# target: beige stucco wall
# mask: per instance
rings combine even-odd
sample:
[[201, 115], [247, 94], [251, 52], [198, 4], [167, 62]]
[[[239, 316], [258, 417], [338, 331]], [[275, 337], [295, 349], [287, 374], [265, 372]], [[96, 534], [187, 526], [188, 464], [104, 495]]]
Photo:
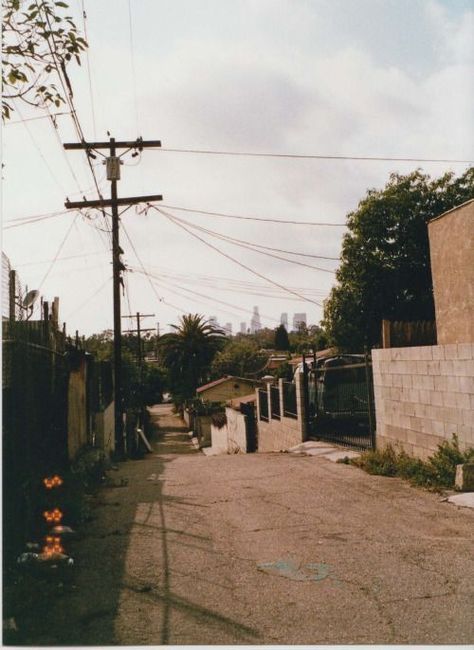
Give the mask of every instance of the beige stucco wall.
[[[284, 451], [304, 441], [305, 437], [304, 410], [303, 383], [303, 375], [300, 373], [296, 375], [296, 396], [298, 419], [285, 417], [283, 414], [283, 380], [279, 379], [280, 399], [280, 409], [281, 417], [279, 420], [271, 418], [271, 409], [269, 409], [269, 421], [265, 422], [260, 419], [260, 410], [257, 390], [257, 416], [258, 438], [258, 452]], [[270, 399], [270, 387], [267, 385], [268, 399]]]
[[212, 449], [217, 453], [246, 453], [246, 416], [232, 408], [226, 407], [225, 411], [227, 420], [227, 424], [223, 427], [219, 429], [215, 425], [211, 424]]
[[438, 444], [451, 439], [453, 433], [457, 433], [462, 450], [474, 446], [474, 343], [372, 350], [377, 438], [377, 445], [382, 447], [390, 443], [399, 443], [408, 453], [424, 459], [436, 451]]
[[428, 224], [431, 264], [433, 280], [438, 344], [474, 342], [474, 200], [446, 213]]
[[196, 394], [201, 400], [209, 402], [224, 402], [237, 397], [242, 397], [248, 395], [253, 392], [255, 386], [254, 382], [240, 380], [231, 378], [227, 381]]

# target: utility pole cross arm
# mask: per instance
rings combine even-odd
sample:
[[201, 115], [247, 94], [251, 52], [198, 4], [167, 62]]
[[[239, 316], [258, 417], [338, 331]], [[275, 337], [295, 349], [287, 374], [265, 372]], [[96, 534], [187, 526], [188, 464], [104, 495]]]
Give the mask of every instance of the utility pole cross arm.
[[106, 207], [124, 205], [131, 205], [143, 202], [161, 201], [163, 199], [162, 195], [150, 195], [146, 196], [140, 196], [124, 198], [94, 200], [87, 200], [75, 202], [67, 201], [64, 204], [66, 208], [70, 209], [102, 207]]
[[[115, 141], [115, 148], [138, 148], [138, 149], [154, 147], [154, 148], [161, 147], [161, 141], [157, 140], [152, 140], [146, 141], [138, 139], [134, 141]], [[83, 142], [79, 143], [66, 143], [63, 145], [65, 150], [80, 150], [103, 149], [110, 149], [110, 142]]]

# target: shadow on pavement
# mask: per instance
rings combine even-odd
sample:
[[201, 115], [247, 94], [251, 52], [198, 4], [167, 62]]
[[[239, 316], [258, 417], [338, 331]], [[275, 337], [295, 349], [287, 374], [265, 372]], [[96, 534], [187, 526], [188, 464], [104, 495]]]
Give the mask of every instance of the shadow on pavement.
[[[41, 602], [41, 594], [38, 594], [39, 605], [37, 611], [28, 613], [22, 620], [18, 620], [19, 633], [14, 645], [51, 646], [64, 645], [118, 645], [121, 641], [117, 638], [116, 619], [119, 610], [128, 606], [127, 592], [137, 592], [145, 610], [154, 603], [161, 603], [160, 638], [141, 640], [146, 630], [137, 629], [134, 644], [169, 644], [172, 631], [170, 620], [172, 609], [199, 620], [201, 625], [216, 627], [247, 643], [258, 638], [258, 633], [249, 627], [173, 593], [171, 585], [172, 571], [169, 554], [169, 533], [180, 535], [175, 544], [204, 550], [198, 543], [211, 541], [206, 537], [167, 527], [165, 508], [176, 506], [200, 506], [195, 502], [165, 495], [163, 475], [167, 466], [180, 454], [197, 453], [190, 443], [186, 427], [173, 425], [160, 429], [160, 416], [152, 413], [152, 421], [155, 428], [153, 445], [154, 451], [141, 460], [128, 461], [120, 465], [117, 473], [111, 472], [113, 478], [129, 480], [125, 487], [109, 487], [101, 489], [95, 501], [92, 521], [84, 527], [83, 535], [72, 545], [71, 552], [76, 558], [75, 575], [71, 584], [64, 584], [48, 602]], [[156, 536], [147, 537], [161, 552], [156, 558], [156, 566], [149, 569], [160, 574], [160, 579], [151, 583], [131, 578], [126, 572], [127, 555], [139, 525], [156, 531]], [[136, 521], [137, 509], [148, 504], [150, 512], [159, 513], [159, 524]], [[130, 624], [137, 620], [135, 614], [130, 612]], [[154, 477], [153, 482], [146, 479], [152, 471]], [[129, 639], [135, 635], [133, 630], [127, 632]], [[211, 629], [209, 639], [214, 638]]]

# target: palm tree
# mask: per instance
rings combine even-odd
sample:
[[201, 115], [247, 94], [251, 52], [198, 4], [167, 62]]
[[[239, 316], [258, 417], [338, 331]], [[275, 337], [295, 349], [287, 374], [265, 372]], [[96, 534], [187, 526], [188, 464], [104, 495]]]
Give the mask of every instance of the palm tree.
[[189, 314], [181, 317], [180, 323], [172, 326], [174, 331], [161, 337], [159, 344], [162, 350], [163, 361], [168, 370], [170, 379], [172, 391], [176, 397], [180, 397], [184, 399], [194, 396], [197, 387], [205, 382], [208, 378], [209, 369], [216, 352], [221, 349], [226, 340], [223, 331], [216, 327], [199, 314]]

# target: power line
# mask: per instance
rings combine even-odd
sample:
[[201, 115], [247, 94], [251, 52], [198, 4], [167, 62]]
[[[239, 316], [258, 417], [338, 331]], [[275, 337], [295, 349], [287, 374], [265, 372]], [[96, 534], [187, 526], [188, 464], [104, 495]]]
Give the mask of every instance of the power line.
[[[206, 280], [215, 281], [221, 281], [234, 286], [241, 286], [253, 288], [262, 288], [271, 291], [275, 291], [275, 288], [270, 287], [266, 284], [256, 282], [241, 280], [224, 276], [218, 276], [199, 274], [182, 274], [176, 273], [171, 269], [166, 269], [153, 265], [148, 265], [153, 269], [160, 273], [170, 272], [171, 277], [177, 278], [181, 281], [190, 280], [190, 278], [196, 278], [195, 281], [201, 283]], [[306, 287], [290, 287], [296, 290], [315, 293], [314, 289]]]
[[[85, 143], [85, 138], [77, 113], [74, 103], [72, 87], [62, 59], [58, 60], [58, 56], [49, 15], [44, 11], [44, 18], [48, 25], [49, 29], [49, 34], [46, 38], [48, 46], [59, 80], [61, 84], [66, 101], [69, 107], [74, 127], [80, 141]], [[100, 200], [102, 197], [93, 166], [89, 156], [86, 151], [87, 162], [93, 177], [94, 184]], [[35, 0], [38, 11], [42, 16], [42, 9], [37, 0]], [[108, 226], [104, 210], [102, 212], [106, 227]], [[109, 242], [111, 246], [112, 234], [109, 230]]]
[[[74, 259], [87, 257], [95, 255], [103, 255], [102, 251], [97, 251], [93, 252], [87, 252], [80, 254], [68, 256], [60, 257], [56, 258], [56, 262]], [[49, 263], [53, 260], [47, 259], [49, 260], [43, 260], [31, 262], [25, 262], [20, 264], [16, 264], [17, 267], [29, 266]]]
[[26, 225], [31, 222], [41, 221], [63, 215], [67, 214], [67, 211], [59, 211], [57, 212], [53, 212], [36, 215], [32, 215], [25, 217], [21, 217], [8, 220], [3, 223], [14, 225], [4, 226], [4, 230], [15, 227]]
[[[176, 285], [168, 281], [167, 285], [170, 285], [174, 294], [182, 297], [189, 301], [189, 295], [184, 294], [179, 291], [177, 291], [175, 287], [180, 285]], [[238, 314], [224, 310], [220, 310], [234, 318], [241, 318]], [[191, 290], [184, 287], [181, 287], [182, 290], [191, 294], [192, 295], [197, 294]], [[217, 301], [213, 298], [208, 298], [213, 304], [221, 301]], [[160, 283], [159, 287], [163, 285], [163, 282], [160, 278]], [[196, 301], [202, 305], [202, 297], [200, 301]], [[203, 300], [206, 300], [205, 296]], [[182, 313], [188, 313], [187, 311]]]
[[[287, 258], [264, 251], [257, 248], [253, 245], [248, 243], [243, 243], [242, 240], [238, 240], [215, 232], [188, 222], [178, 218], [173, 215], [167, 215], [173, 217], [178, 223], [185, 224], [194, 230], [198, 230], [218, 239], [225, 241], [233, 245], [277, 259], [310, 269], [328, 273], [335, 274], [335, 270], [326, 269]], [[167, 216], [161, 209], [154, 207], [157, 211]]]
[[197, 239], [223, 256], [260, 278], [280, 288], [289, 293], [291, 293], [299, 297], [306, 302], [310, 302], [322, 308], [322, 304], [306, 297], [280, 284], [258, 272], [226, 253], [220, 250], [215, 246], [202, 238], [198, 235], [187, 229], [184, 225], [180, 223], [173, 217], [167, 213], [162, 212], [167, 218], [189, 234]]
[[[253, 295], [255, 296], [274, 299], [281, 299], [284, 292], [262, 285], [265, 290], [240, 285], [229, 280], [226, 286], [222, 286], [219, 282], [193, 280], [189, 278], [182, 276], [181, 277], [164, 273], [160, 273], [160, 278], [170, 279], [175, 281], [179, 281], [189, 285], [197, 285], [202, 288], [203, 286], [216, 291]], [[316, 297], [326, 297], [327, 292], [316, 291], [303, 289], [299, 291], [306, 295]], [[292, 296], [285, 296], [285, 300], [300, 300]]]
[[158, 301], [163, 303], [183, 313], [187, 313], [186, 311], [179, 307], [165, 301], [157, 292], [155, 287], [152, 282], [150, 277], [130, 237], [123, 223], [122, 224], [122, 228], [127, 238], [138, 261], [141, 267], [143, 272], [147, 278], [154, 294]]
[[316, 222], [312, 222], [291, 220], [286, 220], [271, 218], [264, 218], [245, 216], [233, 214], [200, 210], [167, 205], [165, 204], [161, 204], [164, 208], [187, 212], [189, 212], [211, 216], [215, 216], [225, 218], [245, 220], [278, 223], [295, 225], [314, 226], [341, 227], [346, 227], [345, 223]]
[[76, 213], [75, 217], [67, 230], [65, 235], [58, 248], [56, 254], [41, 281], [37, 289], [40, 290], [54, 266], [55, 263], [73, 227], [74, 226], [79, 215]]
[[[10, 120], [2, 125], [7, 126], [17, 124], [22, 124], [26, 122], [44, 119], [50, 118], [46, 114], [41, 116], [37, 116], [28, 118], [24, 118], [17, 120]], [[52, 113], [51, 116], [55, 118], [58, 116], [69, 115], [70, 113], [69, 111], [60, 112]]]
[[136, 83], [136, 75], [134, 55], [133, 34], [132, 17], [132, 13], [131, 0], [128, 0], [128, 16], [129, 28], [130, 50], [131, 67], [132, 77], [132, 83], [134, 98], [135, 115], [136, 125], [136, 131], [138, 134], [138, 123], [139, 125], [138, 112], [137, 90]]
[[178, 148], [162, 148], [161, 151], [166, 152], [196, 154], [228, 156], [243, 157], [258, 157], [288, 159], [309, 159], [320, 160], [343, 161], [363, 161], [386, 162], [447, 163], [472, 164], [473, 160], [445, 159], [410, 157], [398, 157], [338, 155], [306, 154], [254, 152], [219, 150], [184, 149]]
[[[219, 304], [236, 309], [247, 314], [253, 314], [252, 310], [249, 310], [227, 302], [225, 301], [219, 300], [214, 296], [210, 296], [206, 294], [190, 289], [189, 289], [167, 279], [167, 283], [171, 286], [182, 290], [192, 294]], [[262, 314], [263, 317], [275, 322], [279, 322], [279, 320], [273, 317], [268, 315]], [[232, 316], [238, 318], [239, 316], [233, 313]], [[149, 274], [154, 278], [156, 277], [152, 274]], [[227, 313], [231, 314], [231, 312], [227, 312]]]
[[[160, 278], [168, 278], [189, 284], [198, 284], [201, 288], [203, 285], [214, 289], [228, 292], [231, 291], [242, 293], [251, 293], [258, 296], [273, 298], [280, 298], [284, 293], [274, 288], [262, 283], [250, 282], [222, 276], [210, 276], [199, 274], [182, 274], [158, 267], [149, 265], [149, 268], [155, 269]], [[290, 287], [297, 291], [311, 295], [325, 297], [327, 292], [305, 287]], [[297, 298], [290, 297], [286, 299], [295, 300]], [[225, 283], [225, 287], [221, 286], [221, 282]]]
[[109, 276], [99, 288], [95, 290], [93, 294], [92, 294], [84, 301], [77, 307], [72, 311], [67, 314], [66, 320], [71, 316], [80, 310], [87, 304], [105, 288], [112, 278], [112, 276]]
[[[91, 106], [91, 112], [93, 127], [94, 139], [96, 139], [96, 122], [94, 100], [93, 96], [92, 79], [91, 73], [89, 52], [89, 48], [87, 46], [86, 51], [86, 57], [87, 73], [89, 85], [90, 102]], [[89, 41], [87, 31], [87, 16], [85, 8], [85, 0], [82, 0], [82, 4], [83, 26], [85, 39], [88, 44]]]
[[[38, 152], [43, 162], [51, 177], [61, 191], [61, 192], [65, 192], [65, 189], [56, 176], [50, 166], [47, 159], [45, 158], [30, 129], [28, 124], [25, 121], [24, 126], [34, 146]], [[19, 108], [17, 102], [14, 102], [16, 112], [23, 118]]]

